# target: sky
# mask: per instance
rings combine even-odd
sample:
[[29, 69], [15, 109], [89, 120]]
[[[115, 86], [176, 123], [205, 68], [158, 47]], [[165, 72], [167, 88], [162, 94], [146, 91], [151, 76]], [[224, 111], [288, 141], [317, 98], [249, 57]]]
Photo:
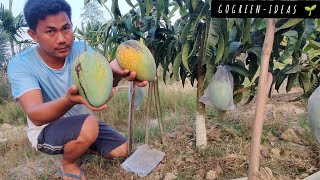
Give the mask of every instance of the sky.
[[[81, 23], [82, 19], [81, 19], [80, 15], [84, 12], [82, 8], [84, 7], [84, 0], [65, 0], [70, 4], [72, 11], [72, 18], [73, 28], [77, 27], [81, 27]], [[23, 8], [26, 1], [27, 0], [13, 0], [12, 11], [13, 11], [13, 15], [16, 16], [20, 13], [23, 13]], [[130, 11], [131, 7], [127, 4], [125, 0], [119, 0], [118, 2], [121, 13], [122, 14], [124, 14]], [[111, 18], [109, 14], [104, 7], [100, 7], [104, 12], [103, 16], [104, 16], [107, 21]], [[9, 7], [9, 0], [0, 0], [0, 3], [4, 5], [6, 9], [7, 8]], [[111, 11], [111, 6], [112, 0], [107, 0], [106, 5]], [[23, 35], [23, 39], [31, 39], [27, 34]], [[179, 13], [175, 13], [175, 15], [172, 20], [174, 22], [176, 18], [177, 19], [179, 15], [176, 15]], [[134, 4], [136, 4], [136, 0], [134, 0], [130, 1]]]
[[[72, 9], [72, 21], [74, 25], [74, 27], [78, 26], [79, 28], [81, 25], [81, 21], [80, 14], [84, 12], [83, 11], [82, 9], [84, 5], [84, 1], [82, 0], [66, 0], [70, 5]], [[26, 1], [27, 0], [13, 0], [13, 7], [12, 5], [13, 15], [15, 16], [23, 12], [23, 8]], [[123, 14], [129, 11], [132, 8], [123, 0], [121, 0], [117, 3], [119, 3], [120, 10]], [[7, 9], [9, 6], [9, 0], [0, 0], [0, 4], [1, 2]], [[102, 10], [106, 13], [104, 15], [106, 20], [110, 19], [110, 16], [102, 6]], [[111, 10], [111, 0], [110, 0], [106, 2], [107, 7], [110, 7]]]

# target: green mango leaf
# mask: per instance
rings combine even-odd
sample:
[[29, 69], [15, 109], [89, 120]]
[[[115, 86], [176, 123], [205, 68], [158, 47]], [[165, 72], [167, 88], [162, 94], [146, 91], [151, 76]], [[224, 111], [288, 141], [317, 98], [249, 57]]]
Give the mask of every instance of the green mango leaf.
[[263, 48], [259, 47], [254, 46], [256, 47], [252, 47], [248, 49], [247, 50], [247, 51], [255, 54], [257, 58], [258, 61], [257, 62], [258, 65], [260, 65], [260, 60], [262, 49]]
[[[167, 0], [161, 0], [160, 3], [161, 1], [161, 6], [163, 11], [162, 11], [167, 17], [169, 13], [169, 1]], [[176, 4], [176, 8], [177, 6], [178, 8], [177, 3], [174, 3]]]
[[84, 5], [88, 4], [90, 1], [91, 0], [84, 0]]
[[119, 20], [122, 15], [121, 14], [118, 4], [118, 0], [113, 0], [112, 3], [111, 11], [113, 14], [115, 19], [118, 20]]
[[242, 44], [243, 44], [247, 43], [250, 39], [250, 35], [251, 23], [251, 18], [247, 18], [245, 19], [244, 20], [245, 28], [243, 34]]
[[126, 20], [125, 24], [127, 29], [132, 33], [139, 36], [141, 36], [145, 35], [133, 26], [131, 17], [127, 17], [129, 18], [126, 18]]
[[316, 41], [312, 40], [309, 40], [308, 46], [310, 46], [312, 48], [316, 49], [320, 49], [320, 43]]
[[148, 34], [146, 38], [146, 40], [147, 44], [151, 44], [154, 40], [155, 34], [157, 29], [158, 28], [154, 26], [154, 28], [153, 26], [150, 30], [149, 28]]
[[233, 56], [239, 49], [241, 45], [241, 42], [234, 41], [230, 43], [229, 48], [229, 55], [232, 55]]
[[193, 13], [194, 9], [192, 9], [192, 0], [184, 0], [186, 9], [188, 9], [188, 11], [191, 15]]
[[225, 65], [227, 69], [230, 69], [228, 70], [233, 71], [243, 76], [248, 77], [250, 76], [250, 73], [249, 72], [245, 67], [238, 64], [232, 64], [232, 66], [230, 65]]
[[279, 89], [282, 84], [287, 77], [288, 75], [287, 74], [279, 73], [277, 77], [276, 78], [275, 88], [277, 91], [278, 93], [279, 91]]
[[187, 37], [189, 33], [191, 25], [191, 23], [189, 20], [186, 25], [184, 27], [183, 31], [181, 35], [181, 39], [180, 37], [182, 44], [184, 44], [187, 39]]
[[174, 59], [172, 58], [173, 56], [172, 57], [173, 53], [173, 50], [176, 50], [174, 49], [175, 43], [178, 41], [174, 40], [169, 40], [171, 39], [167, 40], [170, 42], [168, 46], [167, 53], [167, 64], [169, 65], [171, 61], [174, 62]]
[[304, 29], [303, 32], [296, 46], [296, 50], [300, 50], [304, 48], [307, 42], [315, 31], [315, 27], [314, 20], [312, 19], [306, 19], [303, 21], [304, 27], [303, 25]]
[[249, 104], [254, 98], [256, 94], [256, 91], [253, 87], [250, 92], [250, 93], [249, 97], [245, 103], [245, 105]]
[[205, 76], [203, 89], [206, 89], [208, 86], [210, 82], [214, 75], [216, 65], [213, 60], [212, 58], [206, 65], [206, 72]]
[[190, 46], [190, 42], [188, 41], [183, 45], [182, 56], [182, 62], [185, 68], [186, 68], [188, 72], [191, 72], [189, 68], [188, 58]]
[[308, 53], [308, 58], [311, 59], [312, 59], [320, 55], [320, 49], [315, 49], [317, 50], [310, 50]]
[[178, 4], [175, 4], [169, 13], [169, 18], [171, 19], [175, 14], [175, 13], [179, 8]]
[[125, 0], [129, 6], [132, 6], [130, 7], [134, 8], [136, 7], [132, 4], [131, 0]]
[[279, 31], [279, 30], [288, 28], [296, 25], [305, 19], [299, 18], [289, 18], [287, 22], [278, 28], [276, 28], [275, 32]]
[[160, 21], [161, 15], [161, 6], [158, 2], [158, 4], [156, 4], [156, 13], [157, 11], [156, 18], [156, 23], [154, 24], [158, 25]]
[[192, 57], [191, 56], [197, 55], [196, 54], [199, 50], [201, 38], [202, 30], [201, 28], [198, 28], [196, 32], [195, 37], [193, 43], [192, 51], [191, 52], [188, 56], [188, 59]]
[[284, 35], [288, 38], [286, 47], [284, 51], [281, 55], [279, 59], [278, 60], [279, 62], [283, 62], [284, 61], [291, 56], [295, 48], [297, 41], [298, 36], [298, 32], [294, 30], [291, 30], [286, 32], [282, 35]]
[[232, 30], [234, 26], [233, 26], [235, 22], [234, 23], [235, 19], [233, 18], [229, 18], [227, 22], [227, 30], [230, 31]]
[[173, 0], [181, 7], [183, 7], [182, 0]]
[[207, 12], [209, 8], [209, 5], [204, 3], [201, 1], [199, 1], [199, 5], [198, 3], [197, 7], [192, 14], [191, 19], [190, 17], [191, 24], [190, 31], [189, 31], [187, 39], [189, 40], [193, 40], [194, 36], [195, 33], [198, 27], [198, 25], [204, 12]]
[[248, 78], [249, 78], [250, 82], [252, 82], [252, 80], [256, 74], [259, 67], [258, 62], [258, 58], [259, 58], [256, 54], [252, 53], [249, 53], [248, 57], [247, 58], [247, 59], [250, 58], [250, 61], [248, 69], [249, 70], [249, 74], [250, 74]]
[[197, 7], [197, 0], [191, 0], [192, 5], [192, 9], [195, 10]]
[[317, 75], [313, 74], [312, 75], [312, 84], [309, 89], [305, 92], [304, 96], [305, 98], [309, 98], [312, 94], [317, 88], [317, 86], [318, 88], [320, 84], [319, 77]]
[[218, 48], [216, 56], [214, 62], [214, 64], [218, 63], [219, 61], [222, 57], [224, 53], [225, 47], [225, 42], [223, 37], [224, 37], [223, 33], [221, 30], [220, 33], [218, 43]]
[[301, 88], [303, 89], [304, 93], [306, 93], [308, 89], [312, 86], [311, 78], [313, 75], [311, 71], [307, 72], [309, 71], [305, 72], [300, 72], [299, 75], [299, 83]]
[[229, 34], [229, 40], [227, 41], [231, 42], [235, 41], [237, 34], [237, 29], [234, 25], [229, 32], [228, 30]]
[[146, 14], [146, 7], [143, 1], [144, 0], [137, 0], [139, 5], [141, 18], [143, 19]]
[[176, 80], [179, 81], [180, 77], [179, 79], [179, 73], [180, 65], [182, 61], [182, 52], [179, 52], [176, 57], [173, 64], [173, 74]]
[[152, 0], [144, 0], [144, 2], [146, 10], [146, 14], [144, 15], [149, 15], [151, 12], [153, 8]]
[[204, 64], [206, 64], [210, 60], [214, 53], [215, 46], [216, 46], [219, 39], [219, 35], [221, 30], [221, 19], [217, 18], [211, 18], [208, 31], [207, 31], [205, 43], [204, 50]]
[[288, 93], [294, 85], [295, 80], [297, 79], [298, 75], [297, 73], [292, 73], [294, 74], [289, 74], [288, 77], [286, 89], [287, 94]]
[[298, 64], [294, 66], [289, 70], [284, 73], [287, 74], [294, 74], [300, 71], [302, 71], [300, 70], [304, 67], [300, 64]]
[[260, 30], [265, 29], [267, 25], [266, 26], [267, 22], [266, 24], [267, 21], [266, 20], [268, 19], [264, 18], [256, 18], [253, 22], [251, 28], [251, 32], [259, 31]]
[[183, 87], [184, 87], [185, 83], [185, 80], [187, 76], [187, 72], [185, 70], [184, 66], [180, 68], [180, 75]]

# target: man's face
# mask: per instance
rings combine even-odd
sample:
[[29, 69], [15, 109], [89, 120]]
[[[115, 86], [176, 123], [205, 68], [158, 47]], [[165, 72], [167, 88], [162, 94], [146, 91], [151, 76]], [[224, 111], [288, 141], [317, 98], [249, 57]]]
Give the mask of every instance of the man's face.
[[47, 16], [44, 20], [39, 20], [35, 31], [30, 30], [28, 31], [29, 35], [33, 38], [33, 40], [39, 44], [39, 49], [40, 53], [51, 58], [63, 59], [68, 56], [73, 44], [73, 36], [72, 25], [70, 20], [65, 12], [59, 12], [58, 14], [52, 15]]

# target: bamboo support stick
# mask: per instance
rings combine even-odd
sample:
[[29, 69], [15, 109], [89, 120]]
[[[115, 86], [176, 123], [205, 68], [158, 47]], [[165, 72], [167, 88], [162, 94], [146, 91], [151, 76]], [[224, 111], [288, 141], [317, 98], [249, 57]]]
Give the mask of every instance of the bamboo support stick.
[[165, 144], [164, 135], [163, 123], [162, 119], [162, 115], [160, 103], [159, 88], [158, 79], [156, 76], [156, 79], [154, 81], [154, 88], [155, 102], [157, 115], [158, 121], [160, 132], [162, 144]]
[[130, 156], [132, 152], [133, 136], [134, 120], [134, 114], [135, 108], [134, 110], [135, 93], [135, 84], [133, 82], [129, 82], [132, 83], [132, 88], [130, 90], [131, 102], [130, 100], [129, 107], [129, 112], [128, 129], [129, 129], [128, 136], [128, 153]]
[[148, 144], [149, 142], [149, 137], [150, 121], [151, 112], [152, 100], [153, 83], [151, 81], [149, 84], [148, 93], [147, 108], [146, 120], [145, 129], [145, 144]]

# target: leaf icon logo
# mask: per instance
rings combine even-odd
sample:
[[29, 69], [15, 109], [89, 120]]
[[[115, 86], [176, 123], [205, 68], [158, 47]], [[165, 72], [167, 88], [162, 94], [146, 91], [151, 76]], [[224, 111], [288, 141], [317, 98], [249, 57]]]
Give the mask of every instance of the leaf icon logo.
[[316, 9], [316, 5], [314, 5], [310, 7], [308, 6], [306, 6], [305, 9], [307, 11], [309, 11], [309, 15], [307, 16], [311, 16], [311, 14], [312, 10]]

